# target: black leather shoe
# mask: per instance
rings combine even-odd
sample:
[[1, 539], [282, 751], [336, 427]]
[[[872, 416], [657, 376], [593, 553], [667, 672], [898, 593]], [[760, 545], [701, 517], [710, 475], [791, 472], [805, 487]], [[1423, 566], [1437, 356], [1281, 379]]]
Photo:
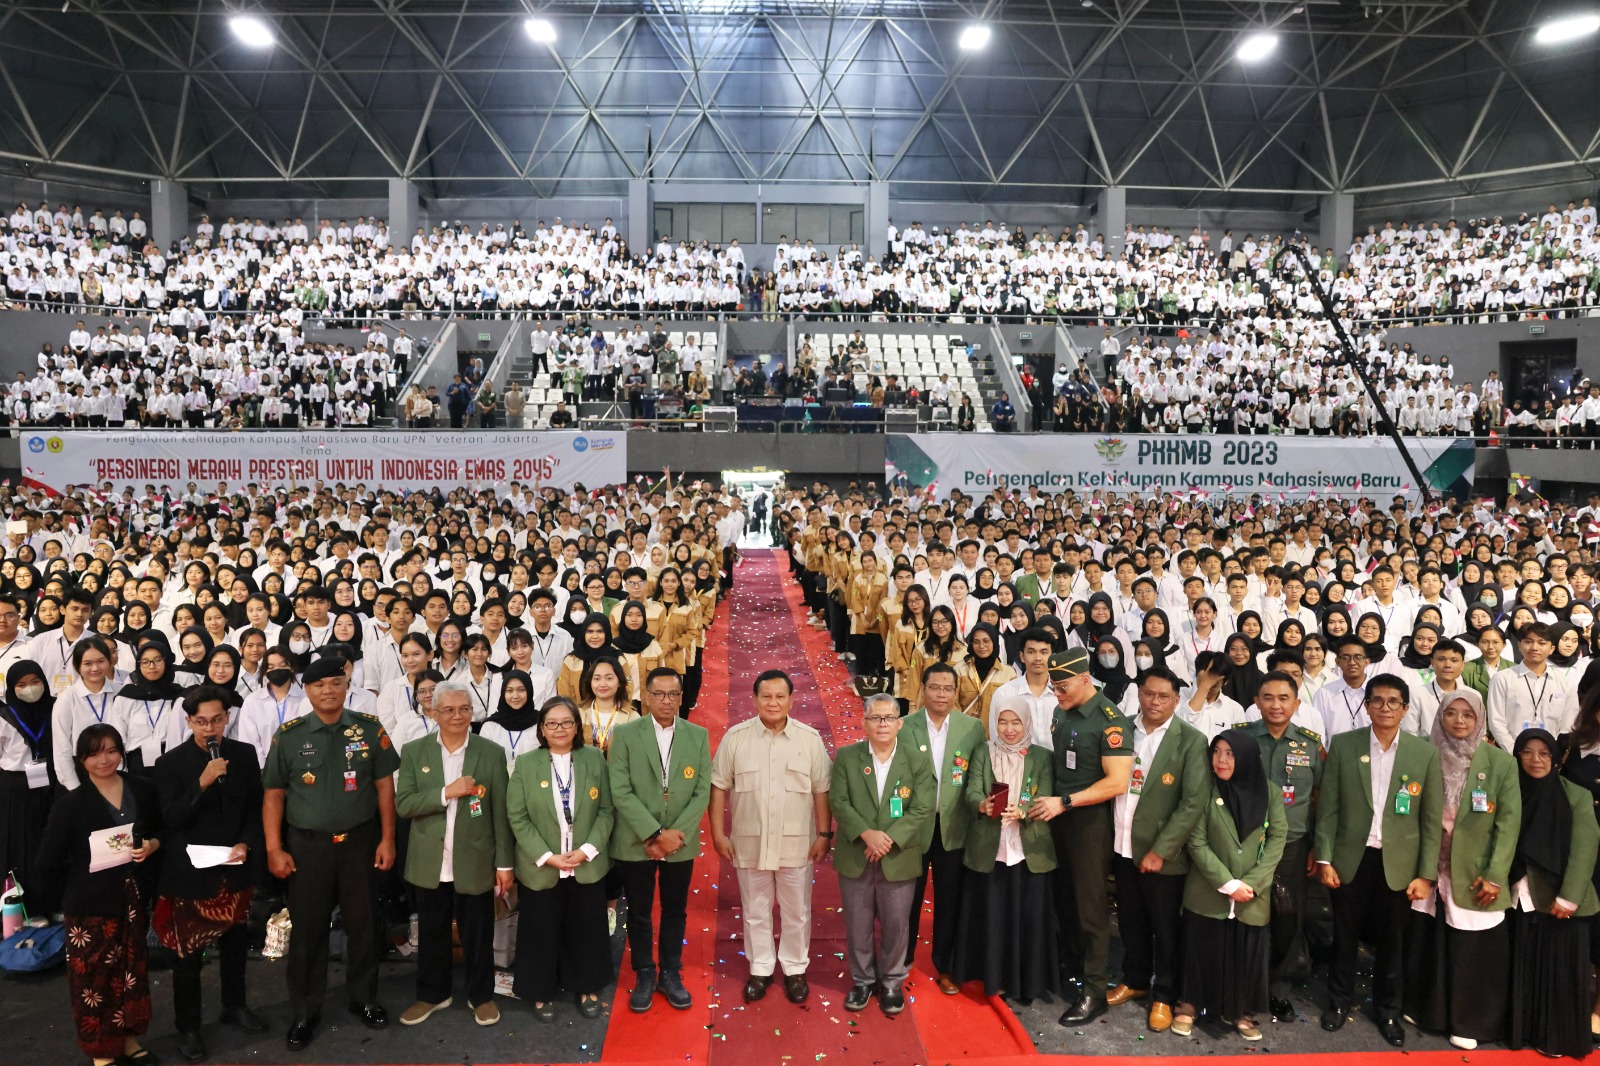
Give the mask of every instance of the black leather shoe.
[[905, 997], [902, 989], [898, 988], [890, 989], [884, 988], [879, 991], [879, 1005], [884, 1014], [892, 1016], [902, 1012], [905, 1008]]
[[772, 982], [771, 975], [761, 976], [751, 975], [744, 986], [743, 991], [743, 998], [746, 1003], [751, 1003], [761, 1000], [766, 994]]
[[1059, 1018], [1059, 1024], [1066, 1026], [1075, 1026], [1087, 1024], [1108, 1012], [1108, 1005], [1104, 997], [1085, 993]]
[[854, 1012], [863, 1010], [869, 1004], [873, 991], [873, 985], [855, 984], [845, 998], [843, 1005], [846, 1010]]
[[255, 1034], [266, 1032], [268, 1028], [267, 1022], [247, 1006], [224, 1009], [218, 1018], [220, 1022], [234, 1027], [246, 1033]]
[[287, 1034], [286, 1043], [289, 1050], [294, 1051], [304, 1050], [312, 1041], [316, 1035], [317, 1019], [313, 1019], [305, 1022], [297, 1022], [290, 1027]]
[[804, 1003], [809, 995], [809, 985], [804, 973], [800, 974], [786, 975], [784, 979], [785, 993], [790, 1002], [798, 1005]]
[[1329, 1032], [1335, 1032], [1342, 1028], [1348, 1019], [1348, 1009], [1330, 1007], [1322, 1012], [1320, 1022], [1322, 1030]]
[[693, 1000], [691, 995], [682, 983], [680, 974], [675, 971], [663, 971], [660, 976], [658, 987], [670, 1006], [678, 1010], [687, 1010], [692, 1006]]
[[142, 1047], [139, 1053], [132, 1055], [123, 1054], [118, 1056], [113, 1060], [114, 1066], [160, 1066], [160, 1059], [152, 1052]]
[[381, 1005], [352, 1003], [349, 1007], [350, 1013], [360, 1019], [363, 1025], [369, 1029], [376, 1030], [386, 1029], [389, 1023], [386, 1011]]
[[179, 1032], [179, 1053], [184, 1060], [191, 1063], [203, 1061], [208, 1055], [208, 1050], [199, 1031]]
[[1290, 1021], [1298, 1017], [1291, 1001], [1287, 998], [1280, 999], [1271, 997], [1269, 1004], [1274, 1019], [1278, 1021]]
[[592, 1019], [599, 1017], [602, 1008], [602, 1004], [598, 997], [586, 999], [580, 995], [576, 1004], [578, 1012], [583, 1018]]
[[644, 1013], [650, 1010], [657, 985], [657, 978], [654, 971], [640, 971], [636, 976], [636, 984], [629, 998], [629, 1009], [636, 1013]]
[[1403, 1047], [1405, 1042], [1405, 1030], [1399, 1019], [1391, 1018], [1379, 1021], [1378, 1026], [1380, 1034], [1386, 1043], [1394, 1047]]

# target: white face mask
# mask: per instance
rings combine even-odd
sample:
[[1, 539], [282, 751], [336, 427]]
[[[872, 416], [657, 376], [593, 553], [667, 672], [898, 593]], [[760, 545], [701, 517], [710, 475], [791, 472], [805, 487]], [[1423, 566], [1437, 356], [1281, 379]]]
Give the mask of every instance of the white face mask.
[[1573, 613], [1571, 616], [1571, 623], [1581, 629], [1586, 628], [1593, 622], [1593, 617], [1588, 614]]
[[1141, 671], [1149, 670], [1154, 664], [1154, 657], [1146, 655], [1144, 656], [1136, 656], [1135, 660], [1137, 668]]
[[1119, 663], [1119, 657], [1114, 654], [1105, 653], [1098, 656], [1099, 661], [1102, 666], [1108, 668], [1115, 668]]
[[15, 690], [15, 694], [23, 703], [31, 703], [41, 699], [45, 692], [45, 686], [40, 684], [18, 686]]
[[309, 641], [303, 640], [293, 640], [289, 642], [290, 651], [298, 655], [304, 654], [310, 650], [311, 646]]

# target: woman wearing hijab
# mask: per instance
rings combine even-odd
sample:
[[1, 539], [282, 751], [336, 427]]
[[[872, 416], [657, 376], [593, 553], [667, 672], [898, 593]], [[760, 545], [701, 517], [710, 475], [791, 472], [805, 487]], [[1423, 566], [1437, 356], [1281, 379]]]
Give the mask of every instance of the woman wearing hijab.
[[665, 662], [665, 655], [660, 645], [650, 633], [647, 626], [647, 611], [643, 602], [630, 600], [623, 606], [618, 630], [612, 641], [612, 646], [623, 666], [627, 691], [635, 696], [643, 693], [645, 680], [650, 672]]
[[1265, 675], [1257, 664], [1258, 651], [1253, 640], [1245, 634], [1236, 632], [1228, 637], [1223, 652], [1228, 664], [1228, 672], [1222, 686], [1221, 694], [1231, 700], [1241, 708], [1253, 707], [1257, 691]]
[[1275, 648], [1272, 643], [1264, 639], [1265, 629], [1264, 623], [1259, 613], [1253, 610], [1245, 610], [1238, 615], [1234, 622], [1234, 632], [1241, 634], [1249, 640], [1252, 651], [1256, 656], [1269, 653]]
[[1583, 1057], [1591, 1048], [1591, 1032], [1584, 1016], [1590, 1013], [1589, 925], [1600, 904], [1593, 881], [1600, 836], [1590, 792], [1558, 775], [1556, 739], [1544, 729], [1529, 729], [1518, 735], [1512, 751], [1518, 762], [1522, 806], [1520, 834], [1510, 875], [1517, 913], [1514, 940], [1511, 1018], [1507, 1046], [1514, 1050], [1530, 1046], [1549, 1056]]
[[[1048, 824], [1024, 816], [1030, 799], [1053, 789], [1053, 754], [1041, 745], [1030, 745], [1026, 702], [1014, 695], [993, 701], [988, 728], [990, 740], [974, 752], [963, 797], [973, 812], [963, 855], [964, 874], [952, 975], [958, 984], [979, 980], [987, 995], [1003, 994], [1024, 1004], [1060, 990], [1051, 885], [1057, 858]], [[1003, 801], [994, 792], [999, 785], [1006, 787]]]
[[14, 874], [25, 889], [32, 884], [33, 865], [57, 786], [51, 758], [51, 720], [53, 704], [42, 667], [34, 660], [23, 659], [11, 664], [6, 673], [5, 705], [0, 706], [0, 870]]
[[1106, 636], [1099, 639], [1095, 645], [1090, 663], [1090, 673], [1100, 688], [1100, 694], [1114, 704], [1120, 704], [1131, 682], [1122, 644], [1115, 636]]
[[532, 700], [533, 686], [530, 676], [521, 670], [510, 669], [504, 672], [498, 705], [494, 713], [483, 724], [479, 735], [500, 745], [505, 751], [509, 770], [514, 768], [517, 757], [532, 749], [537, 743], [534, 729], [538, 715], [537, 707]]
[[1321, 614], [1321, 636], [1329, 649], [1337, 648], [1339, 641], [1353, 629], [1348, 609], [1343, 603], [1329, 602]]
[[992, 623], [980, 622], [974, 628], [969, 638], [967, 659], [958, 668], [958, 705], [964, 713], [976, 718], [987, 727], [991, 702], [999, 687], [1019, 676], [1013, 668], [1000, 660], [1004, 645], [997, 628]]
[[1018, 602], [1012, 604], [1001, 628], [1005, 646], [1004, 652], [1006, 663], [1016, 665], [1020, 659], [1022, 634], [1032, 625], [1032, 617], [1025, 603]]
[[1402, 640], [1397, 658], [1401, 668], [1399, 674], [1413, 692], [1426, 689], [1434, 680], [1432, 661], [1433, 650], [1444, 636], [1442, 627], [1432, 622], [1419, 621], [1414, 626], [1411, 634]]
[[1156, 607], [1147, 612], [1141, 622], [1140, 636], [1158, 650], [1163, 661], [1170, 666], [1181, 661], [1180, 647], [1174, 637], [1168, 615], [1162, 608]]
[[1205, 811], [1187, 843], [1190, 865], [1184, 888], [1183, 996], [1175, 1011], [1171, 1032], [1181, 1036], [1191, 1036], [1196, 1019], [1206, 1014], [1232, 1025], [1244, 1040], [1255, 1043], [1263, 1038], [1254, 1018], [1269, 1008], [1269, 982], [1271, 885], [1288, 836], [1280, 788], [1269, 784], [1256, 740], [1239, 729], [1227, 729], [1210, 741], [1211, 784]]
[[180, 705], [185, 686], [175, 680], [173, 656], [165, 642], [150, 640], [139, 649], [129, 681], [113, 698], [113, 709], [126, 726], [125, 744], [128, 752], [128, 769], [133, 772], [149, 771], [167, 748], [182, 743], [188, 735], [188, 727]]
[[1566, 683], [1569, 690], [1574, 690], [1590, 661], [1584, 650], [1583, 639], [1576, 626], [1569, 621], [1561, 621], [1551, 627], [1552, 650], [1547, 659], [1547, 670]]
[[[1592, 661], [1583, 679], [1579, 682], [1580, 708], [1570, 732], [1561, 736], [1558, 741], [1561, 753], [1560, 772], [1566, 780], [1587, 790], [1594, 799], [1596, 806], [1600, 810], [1600, 661]], [[1600, 978], [1600, 922], [1590, 922], [1589, 961]], [[1600, 1040], [1600, 988], [1597, 995], [1590, 1021], [1591, 1031], [1596, 1040]], [[1598, 862], [1591, 882], [1600, 890], [1600, 862]]]
[[1074, 626], [1072, 632], [1086, 649], [1094, 649], [1101, 639], [1113, 635], [1116, 629], [1112, 599], [1108, 593], [1096, 592], [1090, 596], [1085, 611], [1085, 620], [1080, 624]]
[[579, 696], [581, 678], [590, 663], [600, 656], [613, 654], [610, 624], [605, 615], [589, 614], [575, 641], [572, 652], [563, 658], [557, 680], [556, 689], [558, 694], [577, 703]]
[[1443, 840], [1435, 889], [1427, 898], [1413, 902], [1406, 953], [1405, 1012], [1419, 1028], [1447, 1034], [1451, 1044], [1466, 1051], [1476, 1048], [1479, 1041], [1504, 1041], [1509, 1010], [1509, 985], [1494, 977], [1511, 970], [1511, 927], [1504, 914], [1513, 904], [1510, 871], [1520, 825], [1521, 799], [1516, 760], [1487, 742], [1486, 716], [1482, 700], [1472, 689], [1461, 688], [1449, 695], [1434, 719], [1429, 738], [1439, 752], [1443, 784]]
[[1275, 651], [1291, 651], [1302, 655], [1305, 641], [1305, 626], [1296, 618], [1287, 618], [1280, 625], [1274, 642], [1267, 651], [1257, 653], [1257, 665], [1264, 673], [1268, 670], [1267, 661]]

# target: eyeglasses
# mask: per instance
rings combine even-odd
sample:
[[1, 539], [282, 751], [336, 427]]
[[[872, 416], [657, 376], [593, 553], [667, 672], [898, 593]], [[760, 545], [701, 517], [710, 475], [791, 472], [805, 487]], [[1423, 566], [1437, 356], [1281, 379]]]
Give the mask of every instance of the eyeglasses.
[[1174, 692], [1167, 692], [1151, 693], [1141, 689], [1138, 694], [1141, 700], [1145, 699], [1162, 702], [1173, 701], [1178, 699], [1178, 694]]
[[576, 728], [576, 722], [572, 720], [561, 720], [557, 721], [547, 721], [543, 723], [543, 727], [546, 731], [557, 730], [563, 730]]
[[1335, 657], [1337, 662], [1351, 664], [1368, 661], [1368, 657], [1363, 654], [1355, 654], [1353, 655], [1341, 654]]
[[1380, 708], [1397, 709], [1406, 707], [1406, 702], [1398, 697], [1392, 697], [1388, 698], [1370, 698], [1364, 701], [1365, 705], [1370, 708]]
[[208, 728], [226, 725], [228, 718], [226, 714], [219, 716], [215, 716], [199, 717], [191, 716], [190, 721], [196, 726], [200, 728]]
[[682, 699], [683, 693], [680, 691], [669, 691], [647, 690], [647, 692], [651, 697], [668, 701], [677, 701]]
[[900, 720], [898, 715], [894, 716], [876, 715], [865, 717], [864, 721], [871, 725], [887, 725], [895, 723]]
[[470, 716], [472, 712], [471, 707], [466, 707], [442, 708], [436, 707], [433, 709], [436, 716], [442, 718], [449, 717]]

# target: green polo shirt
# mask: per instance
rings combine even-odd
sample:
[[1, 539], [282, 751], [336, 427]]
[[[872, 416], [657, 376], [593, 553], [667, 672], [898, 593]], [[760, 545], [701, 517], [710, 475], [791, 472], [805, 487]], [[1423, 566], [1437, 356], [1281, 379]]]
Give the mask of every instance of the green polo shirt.
[[372, 820], [378, 813], [376, 781], [394, 774], [400, 766], [399, 754], [377, 717], [344, 709], [336, 722], [326, 725], [314, 712], [285, 723], [273, 737], [263, 773], [264, 788], [287, 790], [285, 816], [288, 826], [313, 832], [342, 833]]
[[1070, 710], [1057, 707], [1052, 722], [1053, 745], [1056, 758], [1055, 774], [1057, 794], [1066, 796], [1086, 789], [1105, 777], [1100, 759], [1106, 756], [1134, 757], [1132, 722], [1112, 703], [1097, 691], [1084, 704]]
[[1268, 779], [1281, 789], [1287, 818], [1287, 840], [1298, 840], [1311, 831], [1314, 808], [1313, 796], [1320, 785], [1326, 754], [1319, 734], [1290, 723], [1280, 739], [1271, 737], [1266, 721], [1257, 720], [1234, 727], [1257, 740]]

